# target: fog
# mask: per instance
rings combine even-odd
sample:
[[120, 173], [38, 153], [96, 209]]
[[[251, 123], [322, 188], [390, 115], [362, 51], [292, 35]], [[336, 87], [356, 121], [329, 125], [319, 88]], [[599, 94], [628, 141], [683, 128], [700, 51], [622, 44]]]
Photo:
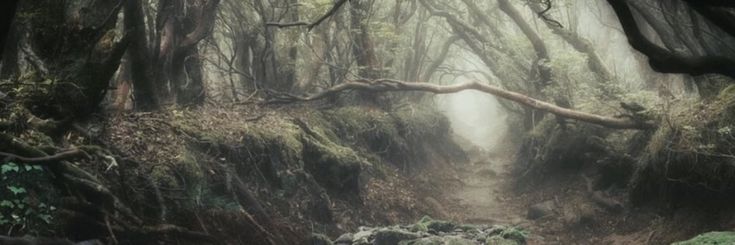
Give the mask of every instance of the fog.
[[476, 91], [465, 91], [463, 92], [443, 96], [440, 100], [440, 104], [445, 114], [450, 120], [452, 129], [457, 135], [470, 141], [483, 149], [490, 150], [503, 143], [502, 141], [508, 130], [507, 120], [507, 113], [503, 111], [497, 101], [494, 97], [484, 93]]

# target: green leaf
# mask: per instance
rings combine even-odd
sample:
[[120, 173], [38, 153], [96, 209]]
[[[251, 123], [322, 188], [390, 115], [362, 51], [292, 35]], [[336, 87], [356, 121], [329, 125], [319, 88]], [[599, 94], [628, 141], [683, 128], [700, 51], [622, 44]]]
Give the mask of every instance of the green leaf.
[[0, 169], [0, 173], [5, 174], [5, 173], [13, 171], [13, 172], [17, 172], [20, 170], [18, 165], [17, 164], [12, 162], [9, 162], [1, 166]]
[[52, 216], [47, 214], [39, 214], [38, 217], [39, 218], [45, 222], [46, 224], [50, 224], [52, 219]]
[[16, 194], [26, 193], [26, 189], [22, 187], [10, 186], [8, 186], [7, 189], [9, 189], [12, 193], [18, 195]]
[[4, 207], [13, 208], [16, 206], [10, 201], [6, 200], [2, 200], [1, 202], [0, 200], [0, 207]]

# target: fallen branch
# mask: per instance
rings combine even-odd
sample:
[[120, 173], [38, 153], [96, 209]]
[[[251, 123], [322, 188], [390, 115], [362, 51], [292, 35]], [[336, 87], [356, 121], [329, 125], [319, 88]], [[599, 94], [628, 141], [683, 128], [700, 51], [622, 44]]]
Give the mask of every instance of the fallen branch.
[[409, 82], [387, 79], [380, 79], [378, 80], [366, 80], [350, 81], [334, 86], [316, 94], [305, 96], [301, 96], [289, 94], [273, 94], [273, 98], [265, 102], [268, 103], [289, 103], [301, 101], [314, 101], [333, 96], [344, 91], [357, 90], [364, 90], [376, 92], [401, 91], [420, 91], [438, 94], [443, 94], [454, 93], [466, 90], [475, 90], [483, 92], [527, 106], [536, 109], [548, 112], [561, 117], [618, 129], [652, 129], [657, 127], [653, 122], [645, 121], [633, 120], [629, 118], [617, 118], [598, 115], [557, 106], [553, 104], [535, 99], [520, 93], [505, 90], [495, 86], [475, 81], [450, 85], [440, 85], [428, 83]]

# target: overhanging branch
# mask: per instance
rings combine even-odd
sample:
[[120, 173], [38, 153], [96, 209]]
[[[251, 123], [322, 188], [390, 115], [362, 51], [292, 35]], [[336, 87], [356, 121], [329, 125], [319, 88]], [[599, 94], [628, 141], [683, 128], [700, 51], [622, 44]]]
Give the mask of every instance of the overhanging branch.
[[502, 89], [498, 87], [476, 81], [449, 85], [440, 85], [428, 83], [408, 82], [389, 79], [381, 79], [377, 80], [363, 80], [346, 82], [327, 89], [319, 93], [306, 96], [300, 96], [288, 94], [276, 94], [273, 98], [266, 103], [290, 103], [302, 101], [314, 101], [330, 97], [345, 91], [360, 90], [378, 92], [401, 91], [420, 91], [438, 94], [443, 94], [454, 93], [466, 90], [475, 90], [483, 92], [536, 109], [548, 112], [561, 117], [618, 129], [651, 129], [657, 127], [654, 123], [647, 121], [634, 120], [629, 118], [624, 118], [608, 117], [570, 109], [561, 107], [550, 103], [538, 100], [522, 94]]
[[294, 22], [283, 23], [275, 22], [270, 22], [266, 23], [266, 26], [273, 26], [281, 28], [299, 26], [307, 26], [309, 31], [320, 24], [327, 19], [335, 14], [345, 3], [350, 0], [340, 0], [334, 4], [330, 10], [315, 21], [310, 23], [302, 21]]
[[634, 17], [626, 0], [606, 0], [613, 9], [616, 14], [618, 19], [631, 46], [648, 57], [651, 68], [656, 71], [666, 73], [683, 73], [692, 75], [719, 74], [735, 78], [735, 60], [724, 56], [687, 56], [671, 51], [659, 46], [650, 40], [643, 34]]

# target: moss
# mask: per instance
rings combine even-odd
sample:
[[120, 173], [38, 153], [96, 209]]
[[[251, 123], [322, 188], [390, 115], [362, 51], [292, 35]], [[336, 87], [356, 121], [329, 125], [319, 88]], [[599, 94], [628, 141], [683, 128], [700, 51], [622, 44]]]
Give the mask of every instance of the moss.
[[408, 241], [402, 241], [397, 244], [401, 245], [474, 245], [478, 243], [469, 240], [458, 237], [428, 237], [430, 238], [425, 238]]
[[487, 239], [487, 244], [526, 244], [526, 240], [528, 233], [524, 230], [520, 228], [516, 227], [510, 227], [499, 225], [494, 225], [488, 232], [489, 235]]
[[229, 159], [240, 164], [236, 165], [237, 172], [242, 175], [246, 175], [251, 174], [258, 178], [264, 178], [273, 186], [279, 188], [284, 188], [284, 183], [288, 183], [287, 177], [285, 173], [287, 169], [295, 169], [302, 168], [302, 153], [304, 148], [300, 138], [300, 133], [293, 124], [279, 121], [272, 125], [250, 126], [245, 128], [240, 141], [236, 147], [229, 147], [226, 151]]
[[727, 232], [712, 232], [701, 234], [689, 240], [680, 242], [673, 243], [673, 245], [715, 245], [722, 244], [720, 245], [729, 244], [735, 244], [735, 232]]
[[395, 121], [389, 113], [382, 111], [369, 108], [353, 106], [324, 111], [323, 116], [329, 123], [332, 127], [335, 133], [336, 137], [341, 139], [345, 144], [364, 147], [372, 152], [376, 153], [385, 159], [395, 161], [401, 161], [400, 156], [407, 148], [405, 140], [402, 138]]
[[198, 159], [193, 153], [187, 150], [181, 155], [179, 157], [176, 171], [182, 179], [179, 185], [184, 189], [191, 200], [196, 203], [200, 201], [203, 191], [206, 186], [206, 180]]
[[364, 160], [354, 151], [350, 148], [342, 146], [327, 140], [320, 141], [311, 136], [304, 136], [303, 139], [304, 146], [303, 157], [305, 168], [309, 173], [311, 173], [318, 182], [328, 189], [337, 191], [341, 193], [359, 193], [359, 176]]
[[499, 235], [505, 239], [513, 240], [521, 244], [525, 244], [526, 240], [526, 238], [528, 235], [526, 231], [522, 229], [515, 227], [510, 227], [503, 230]]
[[450, 232], [455, 230], [458, 226], [455, 224], [447, 221], [439, 220], [435, 220], [425, 215], [422, 219], [413, 226], [415, 229], [422, 230], [437, 232]]
[[172, 170], [170, 168], [162, 166], [154, 166], [149, 173], [150, 174], [153, 181], [160, 186], [175, 187], [179, 187], [177, 182], [175, 178], [171, 174]]
[[632, 189], [631, 194], [632, 200], [637, 203], [658, 200], [682, 203], [695, 203], [703, 201], [715, 202], [729, 199], [732, 193], [735, 193], [735, 168], [732, 164], [731, 150], [735, 145], [735, 133], [732, 129], [735, 118], [735, 86], [726, 86], [719, 94], [704, 102], [683, 101], [671, 106], [671, 111], [658, 130], [651, 136], [644, 150], [638, 157], [638, 166], [631, 184]]

